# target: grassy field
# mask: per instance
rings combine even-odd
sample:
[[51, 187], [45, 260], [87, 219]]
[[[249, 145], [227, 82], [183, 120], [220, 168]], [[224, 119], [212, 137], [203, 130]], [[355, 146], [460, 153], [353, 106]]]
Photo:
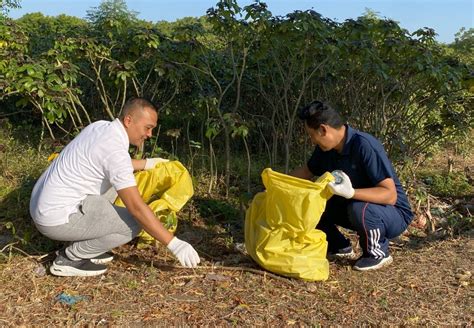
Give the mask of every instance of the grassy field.
[[[474, 323], [472, 277], [474, 258], [472, 214], [472, 181], [466, 172], [474, 168], [472, 155], [454, 155], [453, 172], [463, 176], [460, 182], [444, 181], [433, 183], [435, 175], [445, 176], [445, 153], [423, 165], [425, 188], [414, 188], [411, 200], [418, 217], [404, 235], [390, 246], [395, 263], [377, 272], [362, 273], [352, 270], [350, 262], [331, 262], [329, 279], [324, 282], [307, 282], [276, 276], [261, 269], [236, 246], [243, 241], [243, 211], [236, 196], [224, 201], [218, 194], [208, 195], [197, 179], [196, 195], [181, 212], [177, 235], [194, 244], [204, 263], [195, 270], [179, 268], [169, 253], [161, 245], [138, 248], [134, 242], [115, 249], [115, 258], [104, 276], [85, 278], [59, 278], [48, 274], [48, 268], [60, 244], [40, 236], [32, 225], [28, 213], [29, 194], [36, 178], [47, 164], [48, 148], [41, 151], [19, 142], [4, 129], [0, 137], [0, 273], [0, 326], [137, 326], [202, 325], [231, 326], [408, 325], [455, 325], [470, 326]], [[467, 184], [461, 190], [455, 188], [462, 182]], [[358, 238], [353, 234], [348, 234], [355, 244]]]

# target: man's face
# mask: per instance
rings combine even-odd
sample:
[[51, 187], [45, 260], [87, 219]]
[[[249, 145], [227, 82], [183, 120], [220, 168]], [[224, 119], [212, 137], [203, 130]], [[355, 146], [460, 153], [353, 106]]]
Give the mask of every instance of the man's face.
[[328, 151], [334, 148], [334, 146], [335, 146], [328, 127], [325, 125], [321, 125], [318, 129], [314, 129], [310, 127], [308, 127], [305, 122], [305, 129], [309, 136], [311, 141], [314, 146], [319, 146], [320, 149], [324, 151]]
[[144, 108], [144, 110], [136, 112], [130, 115], [127, 115], [124, 119], [124, 125], [126, 129], [130, 144], [140, 147], [144, 142], [144, 141], [152, 136], [152, 130], [156, 127], [158, 118], [157, 113], [153, 110], [148, 108]]

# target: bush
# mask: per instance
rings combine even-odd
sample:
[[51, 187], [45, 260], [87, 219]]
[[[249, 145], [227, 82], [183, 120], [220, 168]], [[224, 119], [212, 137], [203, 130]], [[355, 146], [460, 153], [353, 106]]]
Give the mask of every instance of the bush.
[[459, 197], [466, 196], [472, 194], [474, 190], [473, 186], [469, 182], [468, 178], [464, 172], [453, 172], [446, 174], [429, 172], [425, 172], [420, 174], [423, 180], [428, 187], [431, 194], [438, 196]]

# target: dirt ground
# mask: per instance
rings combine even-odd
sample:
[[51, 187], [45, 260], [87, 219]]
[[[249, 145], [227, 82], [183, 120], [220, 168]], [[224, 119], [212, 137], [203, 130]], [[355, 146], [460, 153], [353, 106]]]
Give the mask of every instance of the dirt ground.
[[474, 323], [472, 277], [474, 257], [472, 234], [466, 234], [454, 238], [436, 234], [423, 238], [407, 235], [390, 247], [395, 263], [378, 271], [362, 273], [352, 270], [351, 263], [331, 262], [329, 279], [324, 282], [306, 282], [273, 275], [259, 268], [250, 258], [228, 243], [226, 232], [216, 226], [207, 229], [197, 222], [185, 222], [180, 228], [180, 236], [194, 243], [203, 260], [200, 267], [194, 270], [179, 268], [163, 247], [152, 247], [138, 249], [130, 243], [115, 250], [115, 258], [105, 275], [97, 277], [55, 277], [46, 272], [54, 256], [12, 256], [9, 262], [0, 265], [0, 326], [233, 326], [280, 326], [359, 325], [453, 325], [470, 326]]

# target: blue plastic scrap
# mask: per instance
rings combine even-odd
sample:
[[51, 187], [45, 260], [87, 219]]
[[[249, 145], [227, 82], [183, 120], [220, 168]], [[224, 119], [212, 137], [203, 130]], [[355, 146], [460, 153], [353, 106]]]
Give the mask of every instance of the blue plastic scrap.
[[61, 303], [64, 304], [71, 306], [79, 302], [87, 299], [88, 298], [83, 296], [77, 295], [78, 296], [68, 294], [63, 292], [56, 296], [56, 300]]

